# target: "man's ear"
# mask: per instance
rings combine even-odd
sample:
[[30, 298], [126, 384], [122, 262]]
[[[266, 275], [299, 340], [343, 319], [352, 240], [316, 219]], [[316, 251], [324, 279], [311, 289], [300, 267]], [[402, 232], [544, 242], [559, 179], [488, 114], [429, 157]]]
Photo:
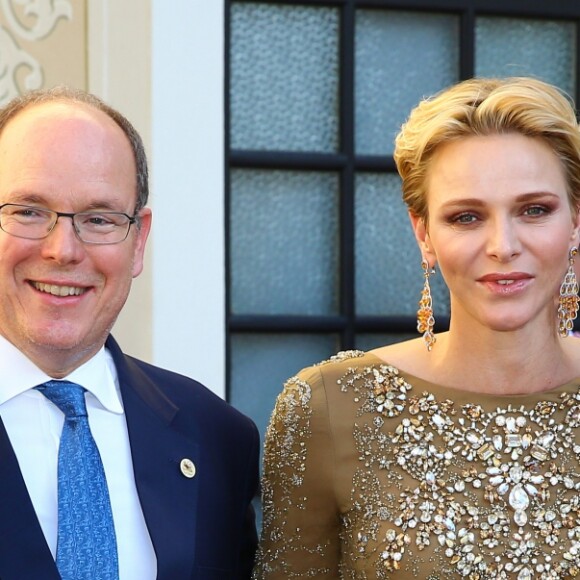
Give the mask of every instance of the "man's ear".
[[427, 260], [430, 267], [434, 267], [437, 261], [437, 258], [430, 241], [428, 230], [424, 219], [410, 212], [409, 215], [415, 236], [417, 242], [423, 258]]
[[143, 269], [144, 257], [146, 243], [150, 232], [152, 216], [151, 209], [146, 207], [139, 210], [139, 217], [140, 223], [135, 225], [134, 258], [132, 268], [132, 276], [135, 278], [140, 275]]

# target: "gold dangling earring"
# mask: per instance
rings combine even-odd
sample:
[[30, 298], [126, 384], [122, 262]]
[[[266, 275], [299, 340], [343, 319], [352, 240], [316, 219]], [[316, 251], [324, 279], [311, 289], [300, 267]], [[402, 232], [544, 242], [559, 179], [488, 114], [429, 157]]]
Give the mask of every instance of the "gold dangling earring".
[[435, 268], [430, 268], [427, 260], [423, 258], [421, 265], [424, 276], [424, 285], [422, 291], [417, 314], [417, 331], [422, 334], [428, 350], [430, 352], [436, 340], [433, 331], [435, 322], [433, 313], [431, 292], [429, 280], [430, 275], [435, 273]]
[[560, 288], [558, 312], [558, 331], [560, 336], [564, 337], [573, 331], [573, 321], [576, 319], [579, 306], [580, 299], [578, 295], [579, 287], [574, 268], [574, 261], [575, 257], [578, 253], [578, 248], [572, 247], [569, 253], [569, 266]]

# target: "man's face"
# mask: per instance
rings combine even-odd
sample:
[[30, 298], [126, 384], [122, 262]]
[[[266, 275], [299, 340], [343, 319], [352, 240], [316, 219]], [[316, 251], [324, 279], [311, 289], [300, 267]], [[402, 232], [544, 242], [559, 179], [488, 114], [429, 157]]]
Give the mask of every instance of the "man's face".
[[[0, 333], [45, 370], [65, 375], [92, 356], [100, 348], [126, 300], [132, 281], [142, 270], [144, 249], [150, 226], [150, 210], [141, 210], [141, 229], [132, 224], [126, 241], [111, 245], [92, 245], [81, 242], [75, 235], [71, 218], [61, 217], [52, 232], [44, 239], [32, 240], [15, 237], [0, 230]], [[84, 105], [56, 102], [31, 106], [11, 120], [0, 135], [0, 204], [11, 203], [42, 207], [61, 212], [74, 212], [108, 210], [134, 215], [136, 200], [135, 164], [130, 144], [121, 129], [103, 113]]]

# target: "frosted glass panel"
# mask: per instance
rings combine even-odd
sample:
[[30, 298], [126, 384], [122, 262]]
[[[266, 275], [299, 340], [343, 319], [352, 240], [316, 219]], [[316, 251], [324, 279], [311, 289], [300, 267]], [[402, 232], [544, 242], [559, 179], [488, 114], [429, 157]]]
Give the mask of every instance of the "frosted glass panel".
[[356, 11], [355, 61], [356, 65], [355, 85], [356, 91], [355, 111], [356, 115], [356, 151], [360, 154], [392, 154], [395, 135], [411, 110], [423, 97], [434, 93], [458, 80], [459, 62], [459, 22], [456, 16], [381, 10], [361, 10]]
[[231, 12], [230, 91], [231, 121], [231, 145], [232, 149], [312, 151], [330, 152], [338, 149], [339, 25], [339, 11], [332, 8], [293, 6], [276, 6], [260, 3], [232, 4]]
[[229, 401], [237, 408], [251, 417], [256, 423], [263, 437], [267, 425], [277, 396], [281, 391], [286, 380], [297, 373], [300, 369], [326, 359], [338, 350], [338, 338], [331, 335], [291, 334], [242, 334], [232, 334], [231, 344], [230, 391]]
[[244, 170], [236, 170], [231, 173], [230, 249], [231, 253], [231, 296], [232, 312], [236, 314], [336, 314], [338, 299], [338, 176], [332, 173]]
[[[358, 315], [415, 315], [424, 279], [421, 267], [421, 257], [408, 216], [406, 207], [401, 198], [400, 179], [396, 174], [359, 174], [356, 178], [355, 252], [356, 260], [356, 311]], [[440, 274], [430, 277], [435, 316], [449, 314], [448, 292]]]
[[574, 70], [575, 66], [576, 42], [575, 24], [571, 22], [552, 21], [495, 17], [481, 17], [476, 19], [476, 47], [475, 70], [477, 76], [534, 76], [555, 84], [573, 96], [575, 80]]

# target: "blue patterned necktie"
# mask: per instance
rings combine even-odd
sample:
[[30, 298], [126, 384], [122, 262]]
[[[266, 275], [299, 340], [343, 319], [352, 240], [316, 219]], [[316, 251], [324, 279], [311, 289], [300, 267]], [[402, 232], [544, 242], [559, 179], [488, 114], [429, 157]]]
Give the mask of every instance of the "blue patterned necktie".
[[36, 387], [66, 415], [61, 437], [58, 458], [58, 532], [56, 564], [63, 580], [115, 580], [119, 578], [116, 538], [106, 479], [98, 449], [90, 431], [84, 394], [86, 390], [79, 385], [65, 381], [50, 381]]

